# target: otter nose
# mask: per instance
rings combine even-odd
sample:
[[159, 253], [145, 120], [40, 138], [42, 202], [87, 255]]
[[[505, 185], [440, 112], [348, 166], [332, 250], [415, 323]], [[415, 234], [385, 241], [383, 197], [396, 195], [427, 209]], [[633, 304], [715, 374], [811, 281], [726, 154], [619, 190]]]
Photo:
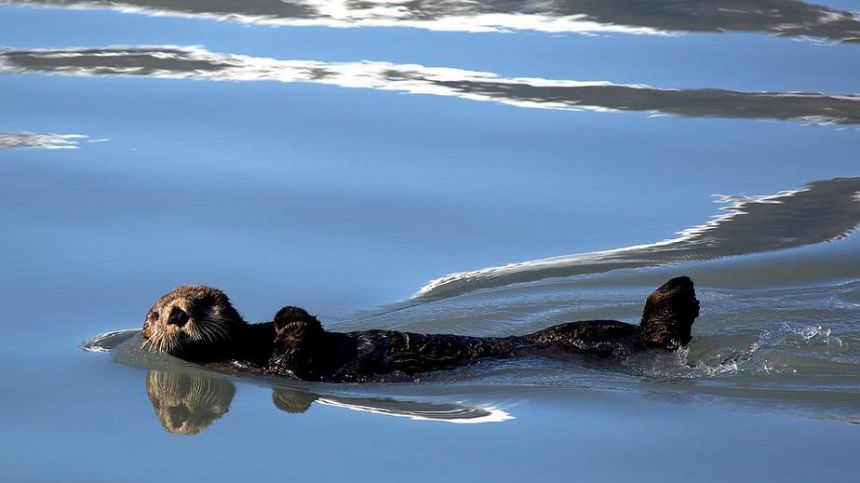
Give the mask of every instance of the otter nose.
[[188, 314], [181, 309], [177, 307], [173, 307], [168, 317], [167, 324], [170, 325], [175, 325], [179, 327], [184, 326], [187, 322], [189, 318]]

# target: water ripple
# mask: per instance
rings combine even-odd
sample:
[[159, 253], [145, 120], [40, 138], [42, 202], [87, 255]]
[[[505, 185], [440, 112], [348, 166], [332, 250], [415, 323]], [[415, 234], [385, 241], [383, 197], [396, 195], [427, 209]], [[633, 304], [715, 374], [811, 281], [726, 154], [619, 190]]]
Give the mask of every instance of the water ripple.
[[453, 0], [435, 1], [367, 0], [359, 2], [348, 0], [261, 0], [237, 2], [221, 2], [133, 0], [116, 1], [98, 0], [0, 0], [0, 4], [8, 4], [115, 10], [122, 12], [222, 20], [265, 25], [351, 27], [410, 27], [438, 31], [488, 32], [526, 30], [550, 33], [578, 33], [589, 34], [616, 33], [660, 35], [700, 32], [716, 33], [735, 32], [754, 32], [779, 36], [810, 37], [838, 41], [857, 41], [860, 37], [860, 21], [855, 13], [796, 0], [652, 0], [645, 2], [634, 0], [547, 0], [536, 2], [513, 2], [505, 0]]
[[648, 267], [677, 262], [704, 260], [766, 252], [837, 240], [853, 232], [860, 223], [860, 176], [813, 182], [802, 189], [755, 197], [734, 197], [722, 196], [718, 199], [731, 203], [724, 208], [725, 212], [704, 224], [685, 229], [675, 238], [647, 245], [634, 246], [611, 250], [529, 261], [465, 272], [453, 273], [430, 282], [416, 293], [415, 298], [445, 298], [481, 289], [557, 277], [606, 272], [617, 269]]
[[602, 111], [634, 111], [694, 117], [715, 117], [749, 119], [796, 120], [825, 124], [860, 124], [860, 96], [818, 93], [782, 92], [749, 92], [709, 88], [667, 89], [638, 84], [618, 84], [606, 81], [559, 80], [529, 77], [504, 77], [494, 73], [452, 68], [382, 62], [356, 62], [334, 63], [304, 60], [285, 60], [210, 52], [200, 47], [164, 46], [116, 46], [96, 49], [0, 50], [0, 72], [37, 73], [76, 76], [145, 76], [159, 78], [200, 79], [218, 81], [267, 81], [312, 83], [351, 88], [365, 88], [442, 96], [451, 96], [474, 101], [491, 101], [523, 108]]

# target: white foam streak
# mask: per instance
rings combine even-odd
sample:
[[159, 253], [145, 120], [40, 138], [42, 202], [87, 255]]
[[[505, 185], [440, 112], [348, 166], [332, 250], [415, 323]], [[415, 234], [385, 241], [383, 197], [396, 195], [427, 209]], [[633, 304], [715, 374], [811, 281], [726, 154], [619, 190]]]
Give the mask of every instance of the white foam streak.
[[0, 149], [35, 149], [58, 150], [65, 150], [78, 149], [80, 141], [87, 138], [89, 136], [78, 134], [33, 133], [31, 132], [21, 132], [19, 133], [0, 133]]
[[463, 418], [451, 417], [451, 413], [446, 414], [447, 417], [433, 417], [432, 413], [422, 414], [418, 412], [400, 412], [367, 405], [354, 404], [327, 398], [319, 398], [316, 402], [324, 405], [348, 409], [355, 411], [398, 417], [402, 417], [417, 421], [436, 421], [457, 424], [478, 424], [496, 422], [503, 422], [515, 419], [515, 417], [504, 411], [498, 408], [492, 407], [482, 407], [478, 408], [464, 407], [464, 409], [471, 410], [478, 410], [486, 414], [481, 416], [471, 417], [469, 411], [465, 411]]

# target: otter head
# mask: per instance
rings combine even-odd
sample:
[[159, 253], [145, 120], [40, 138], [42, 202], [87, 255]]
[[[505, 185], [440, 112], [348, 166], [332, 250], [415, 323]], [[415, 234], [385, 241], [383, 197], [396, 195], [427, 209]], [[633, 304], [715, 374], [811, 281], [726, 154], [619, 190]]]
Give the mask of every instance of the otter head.
[[188, 359], [198, 356], [205, 358], [217, 355], [219, 349], [228, 348], [237, 333], [245, 324], [240, 315], [230, 303], [228, 297], [220, 290], [204, 286], [181, 286], [169, 292], [157, 300], [147, 314], [144, 324], [142, 334], [146, 341], [146, 345], [158, 352], [162, 352]]

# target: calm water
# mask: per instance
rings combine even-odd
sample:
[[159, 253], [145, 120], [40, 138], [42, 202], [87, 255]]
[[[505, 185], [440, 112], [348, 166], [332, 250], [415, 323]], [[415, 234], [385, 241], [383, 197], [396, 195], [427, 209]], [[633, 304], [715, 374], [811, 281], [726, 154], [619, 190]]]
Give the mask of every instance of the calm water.
[[[860, 18], [856, 1], [726, 0], [413, 1], [0, 1], [0, 215], [4, 276], [0, 277], [3, 375], [0, 470], [14, 481], [163, 481], [261, 479], [366, 480], [847, 481], [860, 469], [860, 238], [852, 234], [860, 222]], [[152, 300], [178, 284], [205, 283], [225, 289], [247, 320], [269, 320], [282, 304], [304, 305], [333, 329], [390, 328], [505, 336], [576, 319], [611, 318], [636, 322], [646, 295], [666, 278], [685, 273], [695, 279], [703, 308], [690, 348], [675, 354], [645, 354], [620, 364], [558, 359], [488, 362], [404, 384], [338, 385], [224, 377], [173, 359], [142, 353], [134, 330], [91, 339], [106, 332], [139, 327]]]

